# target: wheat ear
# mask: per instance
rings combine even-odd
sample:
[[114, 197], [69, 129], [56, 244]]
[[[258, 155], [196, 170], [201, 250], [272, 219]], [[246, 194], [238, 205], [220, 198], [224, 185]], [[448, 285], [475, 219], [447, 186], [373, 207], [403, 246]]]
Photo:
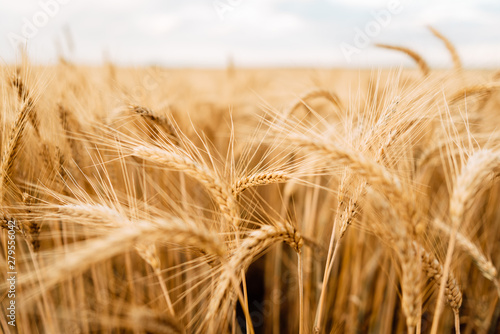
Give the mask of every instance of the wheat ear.
[[174, 127], [167, 117], [158, 115], [152, 110], [148, 108], [133, 104], [129, 104], [128, 108], [131, 112], [141, 117], [146, 120], [156, 124], [160, 127], [164, 129], [171, 140], [173, 141], [174, 145], [179, 145], [180, 141]]
[[476, 95], [481, 96], [482, 94], [485, 99], [494, 91], [500, 89], [500, 83], [489, 83], [487, 84], [482, 84], [470, 86], [464, 88], [452, 95], [449, 100], [449, 104], [452, 105], [465, 99]]
[[35, 103], [31, 95], [29, 90], [23, 82], [20, 76], [16, 75], [12, 78], [11, 84], [17, 89], [19, 100], [23, 103], [29, 106], [32, 110], [29, 114], [29, 119], [36, 133], [37, 137], [40, 137], [40, 123], [37, 114], [35, 110]]
[[[434, 281], [439, 288], [442, 283], [443, 271], [444, 271], [442, 266], [432, 253], [428, 252], [421, 246], [415, 242], [414, 244], [421, 256], [422, 263], [422, 267], [428, 278]], [[460, 325], [459, 312], [462, 302], [462, 294], [454, 276], [450, 271], [446, 284], [445, 293], [448, 303], [453, 310], [455, 319], [455, 330], [457, 334], [460, 334]]]
[[398, 177], [394, 175], [385, 167], [369, 158], [363, 154], [352, 149], [341, 146], [321, 139], [295, 135], [291, 138], [298, 146], [320, 154], [325, 157], [328, 157], [331, 163], [340, 164], [345, 164], [360, 176], [366, 178], [369, 183], [373, 186], [382, 188], [387, 194], [391, 194], [399, 198], [402, 192], [402, 186]]
[[[414, 246], [420, 252], [422, 261], [422, 267], [428, 278], [433, 280], [437, 286], [440, 286], [443, 273], [443, 267], [433, 254], [429, 252], [422, 246], [414, 242]], [[447, 301], [455, 313], [458, 313], [462, 303], [462, 294], [454, 276], [451, 272], [446, 283], [445, 293]]]
[[285, 113], [286, 116], [290, 116], [306, 101], [310, 99], [319, 98], [323, 97], [329, 101], [339, 109], [343, 109], [343, 107], [339, 97], [333, 92], [323, 89], [314, 89], [309, 91], [303, 95], [288, 108]]
[[436, 308], [431, 330], [431, 334], [436, 334], [438, 329], [439, 321], [443, 307], [443, 300], [445, 285], [449, 273], [458, 230], [463, 220], [466, 208], [471, 204], [471, 200], [480, 190], [482, 184], [487, 177], [500, 163], [499, 155], [492, 151], [483, 149], [475, 152], [469, 159], [456, 179], [452, 194], [450, 198], [450, 217], [452, 225], [452, 229], [445, 260], [443, 275], [440, 286]]
[[176, 316], [174, 308], [165, 282], [162, 277], [161, 272], [161, 266], [160, 259], [158, 255], [156, 245], [149, 243], [140, 243], [135, 246], [136, 251], [143, 260], [151, 266], [163, 292], [168, 309], [171, 316], [174, 317]]
[[289, 175], [285, 172], [279, 171], [274, 172], [263, 172], [252, 174], [248, 176], [240, 178], [233, 184], [232, 189], [232, 193], [235, 198], [247, 189], [255, 186], [271, 184], [285, 182], [289, 179]]
[[[456, 242], [458, 247], [459, 247], [469, 255], [475, 263], [485, 278], [494, 282], [497, 280], [497, 270], [491, 261], [489, 261], [479, 248], [460, 232], [456, 232]], [[435, 226], [447, 235], [451, 237], [452, 229], [443, 222], [437, 219], [433, 220], [433, 226]]]
[[400, 46], [396, 46], [384, 44], [376, 44], [374, 45], [378, 47], [402, 52], [406, 54], [414, 60], [418, 66], [423, 75], [426, 76], [430, 73], [430, 69], [428, 65], [424, 59], [416, 52], [408, 48]]
[[184, 172], [198, 181], [205, 186], [216, 202], [227, 221], [232, 222], [236, 227], [238, 214], [235, 200], [231, 193], [227, 190], [231, 188], [217, 176], [215, 172], [191, 159], [187, 154], [182, 154], [178, 152], [164, 150], [157, 148], [142, 146], [134, 147], [131, 155], [154, 162], [172, 169], [178, 171]]
[[205, 320], [209, 325], [212, 331], [216, 331], [218, 324], [215, 320], [220, 318], [216, 315], [224, 312], [228, 310], [232, 301], [232, 295], [230, 292], [231, 284], [238, 283], [234, 286], [235, 290], [239, 288], [239, 283], [235, 282], [234, 278], [239, 277], [240, 272], [246, 270], [256, 256], [269, 247], [279, 241], [287, 242], [298, 254], [303, 244], [302, 238], [297, 230], [288, 223], [284, 223], [277, 226], [266, 225], [249, 233], [248, 237], [242, 240], [238, 247], [226, 264], [224, 265], [222, 274], [213, 293], [213, 297], [209, 303]]
[[17, 117], [11, 130], [9, 139], [6, 148], [3, 153], [0, 168], [0, 202], [3, 202], [7, 181], [11, 175], [12, 166], [21, 146], [21, 141], [30, 115], [32, 111], [32, 105], [25, 103], [23, 103], [18, 113]]
[[455, 70], [461, 70], [462, 68], [462, 64], [460, 58], [456, 49], [449, 39], [447, 38], [437, 30], [431, 26], [428, 26], [428, 28], [434, 36], [441, 40], [444, 43], [452, 58]]
[[[53, 263], [44, 269], [40, 277], [44, 277], [44, 289], [48, 290], [56, 284], [88, 269], [92, 265], [109, 259], [126, 251], [140, 243], [152, 243], [160, 241], [186, 246], [201, 248], [222, 258], [226, 254], [218, 237], [212, 232], [200, 225], [174, 217], [166, 219], [159, 219], [144, 221], [133, 221], [119, 227], [111, 228], [105, 236], [97, 238], [75, 245], [75, 250], [57, 257]], [[26, 276], [20, 280], [20, 284], [27, 285], [36, 281], [39, 276], [32, 274]], [[44, 293], [36, 289], [35, 294]], [[61, 215], [56, 216], [61, 220]], [[77, 222], [81, 222], [80, 218]]]

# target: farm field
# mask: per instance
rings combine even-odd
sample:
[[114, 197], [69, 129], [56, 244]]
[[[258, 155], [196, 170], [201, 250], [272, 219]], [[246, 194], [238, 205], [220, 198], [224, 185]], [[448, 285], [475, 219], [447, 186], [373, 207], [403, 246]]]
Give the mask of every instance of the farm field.
[[2, 300], [1, 332], [9, 333], [10, 292], [15, 294], [15, 320], [17, 333], [453, 333], [494, 333], [500, 330], [499, 282], [500, 250], [500, 92], [500, 71], [463, 69], [457, 59], [446, 69], [405, 68], [381, 69], [247, 69], [230, 66], [225, 69], [170, 69], [154, 66], [127, 69], [110, 63], [98, 67], [78, 66], [62, 59], [56, 66], [38, 66], [22, 60], [21, 65], [0, 67], [1, 164], [0, 168], [1, 268], [14, 267], [0, 272]]

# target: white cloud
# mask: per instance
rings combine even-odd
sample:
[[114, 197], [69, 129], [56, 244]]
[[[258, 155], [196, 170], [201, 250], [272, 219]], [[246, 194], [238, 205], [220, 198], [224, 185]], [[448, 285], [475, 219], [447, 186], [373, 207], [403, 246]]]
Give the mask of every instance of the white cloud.
[[162, 13], [152, 15], [140, 17], [137, 21], [137, 27], [146, 34], [161, 35], [169, 32], [180, 25], [181, 21], [179, 18], [174, 15], [170, 14]]
[[383, 7], [387, 6], [387, 5], [390, 0], [329, 0], [329, 2], [335, 5], [341, 5], [354, 7], [363, 8], [370, 8]]
[[449, 22], [475, 22], [483, 24], [498, 22], [493, 15], [486, 11], [483, 11], [472, 3], [461, 5], [457, 4], [452, 7], [443, 3], [439, 3], [429, 8], [423, 8], [418, 14], [413, 22], [417, 24], [437, 24]]
[[[221, 21], [210, 0], [173, 1], [153, 0], [92, 0], [82, 1], [70, 0], [50, 22], [29, 43], [33, 55], [40, 61], [57, 59], [53, 40], [63, 40], [62, 28], [68, 24], [74, 38], [76, 53], [67, 55], [77, 60], [101, 63], [103, 50], [107, 49], [114, 60], [124, 63], [142, 64], [159, 61], [166, 65], [188, 65], [192, 66], [215, 65], [224, 66], [229, 53], [234, 54], [235, 60], [239, 65], [292, 64], [299, 66], [312, 66], [320, 64], [342, 66], [349, 65], [339, 52], [338, 44], [351, 41], [357, 27], [362, 28], [372, 18], [369, 11], [386, 7], [390, 0], [241, 0]], [[496, 0], [465, 1], [457, 0], [401, 0], [404, 9], [400, 14], [392, 16], [392, 22], [370, 41], [404, 45], [426, 52], [426, 57], [431, 63], [438, 64], [447, 60], [446, 50], [424, 27], [428, 24], [432, 24], [445, 33], [457, 46], [467, 64], [495, 64], [500, 66], [500, 59], [493, 58], [491, 52], [498, 52], [497, 44], [500, 40], [500, 6]], [[24, 18], [30, 19], [40, 8], [38, 1], [3, 1], [0, 5], [0, 11], [4, 17], [0, 22], [0, 57], [8, 61], [15, 60], [15, 52], [9, 45], [6, 34], [10, 32], [20, 33]], [[380, 52], [367, 47], [352, 63], [357, 66], [386, 65], [390, 62], [409, 64], [404, 57], [396, 53]]]

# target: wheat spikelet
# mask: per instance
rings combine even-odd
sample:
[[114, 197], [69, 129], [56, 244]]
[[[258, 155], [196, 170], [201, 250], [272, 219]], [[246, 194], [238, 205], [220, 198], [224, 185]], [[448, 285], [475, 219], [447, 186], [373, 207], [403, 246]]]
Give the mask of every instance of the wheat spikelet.
[[[16, 221], [15, 219], [11, 217], [7, 217], [2, 214], [1, 216], [0, 214], [0, 228], [7, 230], [8, 230], [10, 225], [8, 223], [12, 221]], [[15, 227], [15, 231], [18, 232], [22, 232], [21, 230], [21, 226], [18, 224], [16, 224]]]
[[[462, 294], [454, 276], [450, 271], [447, 279], [444, 291], [448, 303], [453, 310], [455, 319], [455, 329], [458, 334], [460, 331], [460, 322], [459, 313], [462, 302]], [[422, 263], [422, 267], [428, 277], [436, 283], [439, 288], [441, 283], [442, 285], [443, 268], [437, 259], [432, 254], [428, 252], [421, 246], [415, 243], [415, 246], [421, 255]]]
[[420, 287], [421, 281], [421, 261], [411, 239], [406, 230], [406, 227], [394, 227], [396, 232], [392, 244], [397, 253], [401, 263], [402, 274], [401, 278], [402, 298], [402, 308], [406, 318], [406, 323], [408, 328], [408, 332], [411, 333], [415, 330], [419, 321], [419, 309], [420, 301], [419, 297], [421, 289]]
[[335, 220], [339, 222], [339, 240], [343, 238], [348, 228], [359, 213], [359, 207], [358, 200], [365, 190], [366, 182], [363, 182], [355, 188], [354, 192], [350, 196], [346, 196], [346, 188], [348, 183], [347, 178], [343, 178], [341, 184], [339, 188], [338, 199], [338, 203], [336, 213]]
[[420, 300], [419, 302], [420, 288], [420, 268], [416, 263], [415, 265], [416, 253], [408, 247], [400, 250], [404, 253], [401, 256], [402, 278], [401, 276], [402, 296], [402, 308], [406, 318], [406, 322], [408, 329], [409, 334], [414, 331], [419, 321], [419, 308]]
[[160, 270], [161, 269], [160, 260], [158, 255], [156, 246], [153, 244], [146, 244], [142, 243], [136, 245], [135, 248], [138, 254], [152, 267], [155, 272]]

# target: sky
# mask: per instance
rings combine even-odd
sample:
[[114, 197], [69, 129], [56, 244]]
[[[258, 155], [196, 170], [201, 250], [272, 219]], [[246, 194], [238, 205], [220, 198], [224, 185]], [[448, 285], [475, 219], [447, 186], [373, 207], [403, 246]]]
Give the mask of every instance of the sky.
[[171, 67], [225, 67], [230, 58], [237, 67], [366, 67], [410, 65], [411, 61], [401, 53], [375, 48], [375, 42], [404, 46], [417, 50], [434, 67], [450, 67], [451, 59], [443, 44], [432, 35], [426, 26], [431, 25], [439, 30], [455, 44], [465, 66], [479, 68], [500, 66], [500, 0], [463, 1], [459, 0], [203, 0], [21, 0], [13, 1], [3, 0], [0, 4], [0, 62], [15, 63], [19, 58], [19, 47], [24, 46], [32, 60], [39, 63], [57, 62], [58, 54], [75, 63], [98, 64], [109, 61], [122, 65], [159, 65]]

